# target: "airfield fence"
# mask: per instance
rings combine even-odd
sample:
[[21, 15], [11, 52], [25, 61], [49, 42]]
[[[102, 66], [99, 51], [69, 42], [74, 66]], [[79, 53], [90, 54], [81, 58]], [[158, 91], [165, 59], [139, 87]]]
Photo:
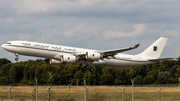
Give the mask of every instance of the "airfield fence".
[[[169, 84], [167, 85], [135, 85], [134, 88], [134, 100], [137, 101], [156, 101], [160, 100], [169, 101], [180, 101], [180, 88], [179, 84], [175, 84], [171, 85]], [[46, 101], [50, 100], [57, 101], [85, 101], [85, 87], [83, 86], [38, 86], [38, 100], [41, 101]], [[130, 85], [120, 85], [118, 86], [86, 86], [87, 89], [88, 87], [87, 94], [87, 101], [132, 101], [132, 86]], [[9, 86], [0, 86], [0, 100], [2, 101], [6, 100], [8, 101], [9, 99], [9, 93], [10, 95], [10, 99], [11, 101], [15, 101], [19, 100], [20, 101], [31, 100], [35, 101], [36, 99], [36, 86], [11, 86], [11, 89], [9, 89]], [[160, 88], [161, 86], [160, 97], [159, 95], [158, 88]], [[51, 89], [47, 89], [47, 87], [49, 88]], [[48, 98], [49, 95], [49, 100]]]

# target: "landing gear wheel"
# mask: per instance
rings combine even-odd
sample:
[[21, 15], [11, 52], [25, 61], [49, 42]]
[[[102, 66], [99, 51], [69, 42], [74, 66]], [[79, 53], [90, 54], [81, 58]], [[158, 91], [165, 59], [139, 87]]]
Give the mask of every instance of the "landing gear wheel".
[[78, 67], [78, 70], [82, 70], [82, 67]]
[[85, 68], [89, 69], [93, 68], [89, 65], [85, 65], [87, 66]]
[[94, 69], [89, 65], [85, 65], [87, 66], [84, 68], [90, 69], [88, 70], [92, 72]]
[[86, 72], [87, 69], [86, 68], [82, 68], [82, 72]]
[[15, 58], [16, 61], [20, 60], [18, 59], [20, 58]]
[[94, 68], [93, 70], [92, 66], [89, 70], [89, 71], [93, 72]]
[[80, 64], [78, 68], [78, 70], [82, 70], [82, 64]]

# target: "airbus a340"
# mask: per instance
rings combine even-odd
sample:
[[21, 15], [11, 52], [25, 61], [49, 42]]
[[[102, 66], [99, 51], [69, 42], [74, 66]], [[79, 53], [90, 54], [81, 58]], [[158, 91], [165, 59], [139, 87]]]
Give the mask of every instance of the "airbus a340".
[[[77, 62], [81, 64], [80, 65], [78, 69], [85, 71], [88, 69], [93, 72], [93, 68], [89, 65], [92, 64], [103, 65], [119, 67], [126, 67], [139, 66], [148, 64], [157, 63], [163, 60], [168, 59], [172, 59], [170, 58], [159, 58], [166, 43], [167, 39], [168, 38], [161, 37], [156, 41], [144, 51], [142, 53], [135, 55], [122, 54], [120, 53], [126, 51], [130, 50], [135, 49], [141, 44], [134, 45], [136, 46], [120, 49], [111, 50], [103, 51], [87, 49], [58, 45], [48, 44], [35, 42], [25, 41], [8, 41], [5, 45], [4, 43], [1, 47], [10, 52], [15, 53], [16, 58], [14, 59], [17, 61], [19, 60], [18, 55], [22, 55], [39, 57], [46, 58], [50, 59], [50, 64], [54, 64], [58, 65], [63, 64], [72, 64]], [[82, 64], [88, 64], [84, 67], [82, 67]]]

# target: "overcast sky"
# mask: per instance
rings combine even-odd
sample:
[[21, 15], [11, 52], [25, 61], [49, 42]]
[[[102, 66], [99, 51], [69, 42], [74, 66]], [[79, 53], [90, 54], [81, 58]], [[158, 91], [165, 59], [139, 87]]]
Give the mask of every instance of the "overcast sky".
[[[138, 43], [141, 44], [139, 48], [124, 53], [134, 55], [139, 53], [146, 49], [150, 45], [160, 37], [167, 37], [168, 41], [162, 53], [161, 57], [171, 57], [176, 58], [180, 56], [180, 0], [0, 0], [0, 44], [6, 43], [7, 41], [14, 40], [24, 40], [55, 44], [77, 47], [100, 50], [106, 50], [122, 48], [133, 46]], [[15, 63], [14, 57], [15, 58], [14, 54], [6, 51], [0, 48], [0, 58], [6, 58]], [[21, 61], [25, 61], [31, 59], [38, 59], [31, 57], [23, 56], [19, 56]]]

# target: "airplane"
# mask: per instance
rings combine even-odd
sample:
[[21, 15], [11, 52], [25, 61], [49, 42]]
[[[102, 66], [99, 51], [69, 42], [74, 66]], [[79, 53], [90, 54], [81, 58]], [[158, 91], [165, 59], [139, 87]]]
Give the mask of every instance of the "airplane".
[[[171, 58], [159, 58], [167, 41], [167, 38], [161, 37], [160, 38], [147, 48], [146, 50], [139, 54], [135, 55], [122, 54], [121, 52], [123, 52], [138, 48], [140, 44], [136, 44], [135, 46], [126, 48], [118, 49], [103, 51], [95, 50], [80, 48], [66, 46], [50, 44], [26, 41], [9, 41], [1, 46], [4, 49], [15, 54], [16, 58], [14, 59], [17, 61], [19, 60], [18, 55], [22, 55], [38, 57], [46, 58], [50, 59], [50, 64], [59, 65], [63, 64], [67, 64], [80, 63], [80, 65], [78, 69], [83, 71], [84, 72], [89, 69], [91, 71], [93, 71], [93, 68], [89, 65], [93, 64], [98, 65], [102, 65], [118, 67], [128, 67], [139, 66], [156, 63], [163, 61], [161, 60], [173, 59]], [[82, 67], [82, 64], [88, 64], [84, 67]]]

